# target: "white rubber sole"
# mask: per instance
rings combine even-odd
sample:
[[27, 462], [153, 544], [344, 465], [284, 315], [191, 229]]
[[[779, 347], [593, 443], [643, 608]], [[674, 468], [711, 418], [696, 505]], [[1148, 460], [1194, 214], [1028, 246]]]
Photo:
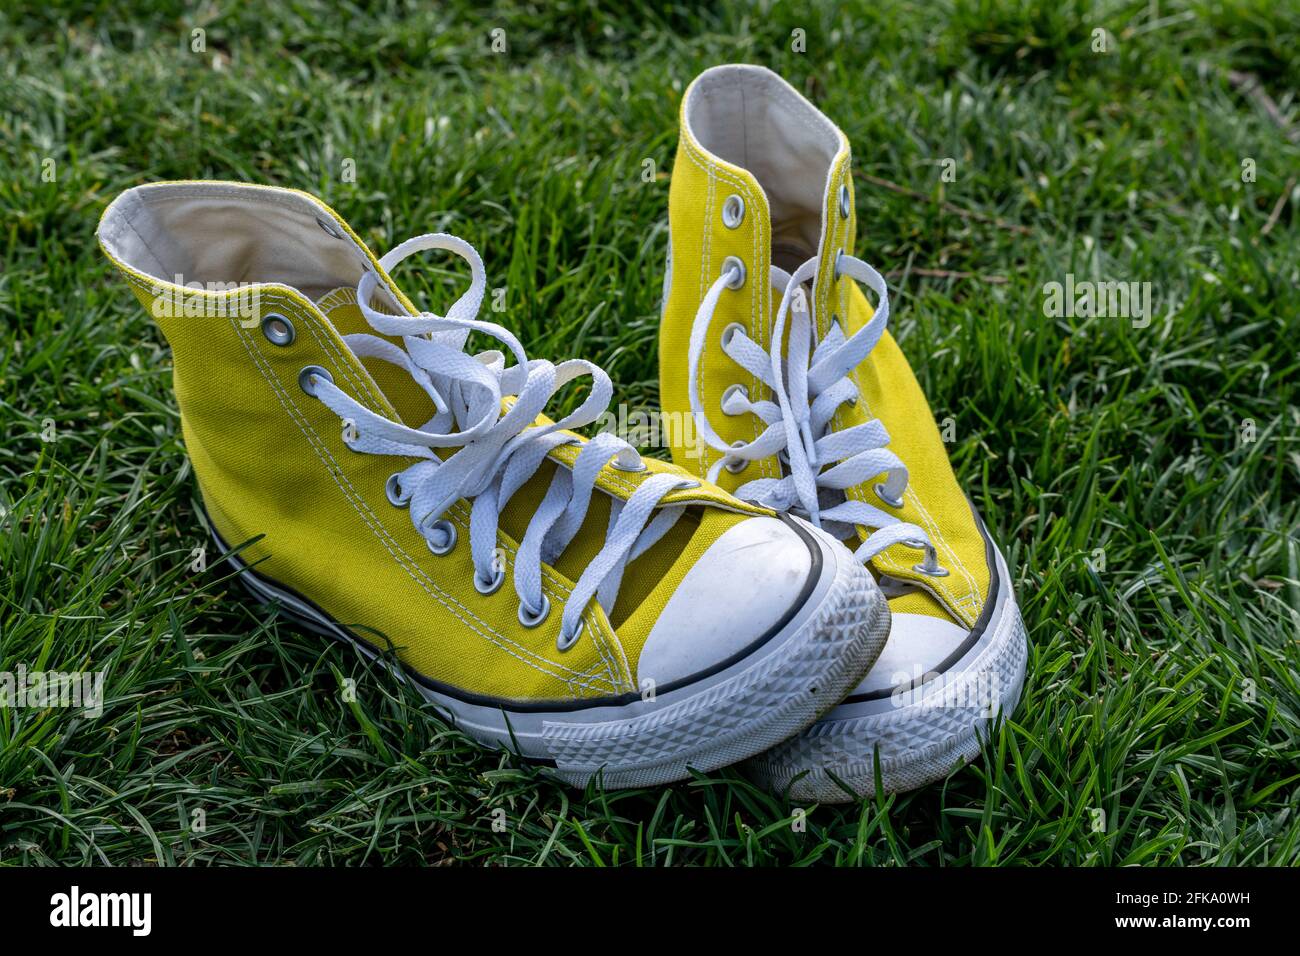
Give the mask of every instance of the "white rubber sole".
[[876, 794], [875, 759], [878, 752], [882, 790], [886, 794], [914, 789], [940, 780], [978, 754], [987, 731], [998, 714], [1011, 714], [1020, 698], [1026, 670], [1027, 639], [1004, 560], [998, 553], [995, 560], [999, 581], [997, 600], [981, 638], [951, 667], [916, 686], [897, 690], [887, 698], [842, 704], [803, 733], [747, 762], [745, 772], [765, 787], [800, 802], [842, 803]]
[[[692, 769], [705, 773], [746, 759], [806, 729], [857, 685], [882, 651], [889, 631], [889, 606], [872, 577], [843, 546], [801, 525], [821, 553], [821, 572], [809, 596], [782, 628], [744, 658], [706, 677], [656, 694], [652, 700], [630, 694], [604, 705], [580, 701], [535, 705], [477, 701], [432, 687], [416, 674], [403, 674], [462, 731], [488, 747], [507, 749], [525, 758], [553, 764], [557, 777], [579, 787], [596, 778], [608, 789], [658, 785], [688, 778]], [[368, 657], [389, 666], [379, 653], [303, 598], [258, 576], [233, 556], [227, 559], [241, 569], [240, 580], [261, 600], [274, 602], [310, 629], [357, 646]]]

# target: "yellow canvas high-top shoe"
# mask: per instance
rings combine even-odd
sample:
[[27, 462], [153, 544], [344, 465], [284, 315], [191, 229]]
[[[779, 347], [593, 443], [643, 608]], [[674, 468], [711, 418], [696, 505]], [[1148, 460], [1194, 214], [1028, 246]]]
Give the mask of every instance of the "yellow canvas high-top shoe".
[[[475, 318], [486, 286], [483, 264], [469, 244], [447, 235], [421, 235], [377, 259], [331, 209], [304, 192], [228, 183], [180, 182], [131, 188], [107, 208], [98, 231], [101, 244], [171, 344], [183, 434], [213, 534], [253, 592], [325, 634], [352, 641], [371, 654], [391, 650], [422, 693], [476, 739], [555, 766], [562, 779], [581, 784], [599, 775], [608, 788], [668, 782], [744, 759], [804, 729], [862, 677], [883, 647], [889, 613], [876, 585], [838, 541], [802, 522], [744, 503], [670, 465], [644, 459], [613, 434], [586, 441], [570, 430], [597, 420], [613, 392], [605, 373], [588, 362], [531, 360], [509, 330]], [[417, 311], [388, 275], [403, 258], [425, 249], [449, 250], [469, 262], [472, 286], [444, 315]], [[541, 413], [555, 390], [581, 376], [591, 379], [590, 396], [572, 413], [553, 423]], [[496, 339], [502, 351], [466, 353], [471, 331]]]
[[[896, 792], [938, 779], [979, 750], [979, 733], [997, 711], [1009, 712], [1019, 698], [1026, 658], [1026, 640], [1005, 563], [955, 479], [930, 409], [905, 358], [886, 328], [890, 303], [882, 275], [853, 255], [856, 229], [849, 145], [842, 132], [777, 74], [755, 66], [723, 66], [703, 72], [688, 89], [681, 105], [680, 138], [670, 191], [670, 254], [660, 341], [661, 399], [666, 411], [693, 416], [698, 444], [674, 446], [675, 461], [743, 497], [781, 512], [801, 515], [845, 541], [870, 568], [890, 600], [893, 633], [878, 663], [844, 702], [809, 730], [748, 763], [756, 778], [797, 798], [830, 801], [850, 798], [832, 775], [861, 796], [874, 792], [873, 757], [878, 751], [884, 789]], [[861, 287], [875, 292], [874, 309]]]

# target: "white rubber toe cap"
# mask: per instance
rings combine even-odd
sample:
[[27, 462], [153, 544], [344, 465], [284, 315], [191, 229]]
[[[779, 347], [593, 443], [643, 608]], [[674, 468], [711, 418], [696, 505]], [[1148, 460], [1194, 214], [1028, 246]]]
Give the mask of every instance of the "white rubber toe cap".
[[653, 680], [658, 687], [700, 675], [737, 656], [792, 615], [803, 598], [813, 566], [809, 545], [785, 523], [775, 518], [755, 517], [741, 522], [724, 533], [689, 570], [654, 625], [638, 660], [638, 681]]
[[970, 631], [952, 622], [921, 614], [897, 613], [892, 615], [892, 624], [889, 638], [883, 651], [868, 674], [853, 692], [853, 696], [886, 690], [901, 685], [907, 685], [933, 671], [965, 641]]

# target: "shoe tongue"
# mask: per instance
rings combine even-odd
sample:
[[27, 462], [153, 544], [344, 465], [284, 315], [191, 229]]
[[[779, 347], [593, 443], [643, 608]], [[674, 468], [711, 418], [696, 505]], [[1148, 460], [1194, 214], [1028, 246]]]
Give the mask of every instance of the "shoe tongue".
[[[403, 368], [378, 359], [364, 358], [360, 360], [385, 397], [389, 400], [403, 422], [413, 427], [417, 427], [430, 419], [436, 410], [428, 396]], [[315, 301], [319, 309], [341, 337], [354, 334], [366, 334], [384, 338], [400, 347], [402, 343], [397, 337], [380, 335], [366, 320], [360, 309], [355, 287], [339, 287], [328, 292]]]
[[953, 616], [938, 599], [926, 590], [919, 588], [913, 588], [901, 594], [889, 598], [888, 603], [891, 614], [910, 614], [923, 615], [966, 627], [967, 625]]

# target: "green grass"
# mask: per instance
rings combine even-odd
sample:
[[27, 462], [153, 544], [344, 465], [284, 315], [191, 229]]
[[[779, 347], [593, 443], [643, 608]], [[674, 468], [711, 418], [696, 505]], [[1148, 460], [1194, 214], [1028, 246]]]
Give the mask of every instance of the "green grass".
[[[724, 5], [715, 11], [581, 0], [495, 9], [393, 2], [342, 7], [304, 0], [293, 4], [149, 5], [42, 3], [0, 14], [0, 569], [0, 669], [104, 670], [108, 701], [97, 720], [66, 710], [0, 709], [0, 863], [327, 864], [1295, 864], [1300, 857], [1300, 401], [1300, 230], [1294, 193], [1300, 146], [1226, 72], [1250, 72], [1295, 123], [1300, 12], [1285, 3], [1047, 1]], [[1008, 554], [1031, 640], [1023, 704], [973, 765], [920, 792], [799, 814], [729, 770], [666, 789], [573, 792], [450, 731], [410, 689], [355, 656], [241, 604], [242, 592], [221, 568], [191, 571], [191, 551], [203, 542], [162, 339], [96, 250], [97, 215], [120, 190], [149, 179], [206, 177], [276, 183], [320, 193], [380, 251], [415, 232], [452, 230], [478, 245], [531, 354], [603, 363], [629, 405], [654, 408], [665, 207], [680, 93], [701, 68], [733, 59], [770, 64], [819, 101], [854, 141], [857, 171], [923, 193], [923, 200], [859, 181], [860, 253], [894, 277], [898, 334], [939, 417], [955, 419], [954, 466]], [[1042, 286], [1068, 274], [1153, 283], [1156, 317], [1146, 329], [1116, 319], [1045, 317]], [[417, 295], [444, 302], [463, 277], [430, 266], [402, 280]], [[505, 28], [509, 53], [490, 53], [489, 30]], [[1090, 50], [1097, 27], [1109, 31], [1109, 53]], [[206, 29], [206, 52], [189, 52], [193, 28]], [[807, 53], [790, 51], [793, 29], [806, 30]], [[956, 182], [941, 181], [942, 159], [956, 159]], [[343, 679], [356, 679], [356, 703], [341, 700]]]

